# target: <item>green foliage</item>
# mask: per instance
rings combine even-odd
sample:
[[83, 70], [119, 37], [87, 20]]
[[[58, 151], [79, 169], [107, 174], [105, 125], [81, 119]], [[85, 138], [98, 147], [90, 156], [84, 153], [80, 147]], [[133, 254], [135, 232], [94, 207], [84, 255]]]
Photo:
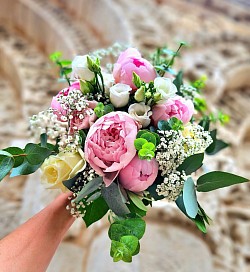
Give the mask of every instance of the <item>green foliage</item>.
[[135, 147], [138, 152], [138, 155], [140, 159], [145, 160], [150, 160], [155, 157], [155, 153], [154, 152], [156, 148], [156, 145], [158, 145], [160, 141], [159, 135], [157, 133], [148, 131], [149, 130], [140, 130], [138, 133], [134, 142]]
[[204, 153], [200, 153], [187, 157], [184, 161], [177, 169], [179, 171], [185, 171], [186, 175], [189, 175], [197, 170], [203, 165]]
[[123, 197], [118, 185], [114, 182], [107, 187], [102, 187], [101, 189], [101, 193], [106, 202], [109, 207], [116, 215], [120, 216], [124, 216], [130, 213], [129, 209], [123, 201]]
[[139, 242], [138, 238], [132, 235], [122, 236], [119, 242], [114, 240], [111, 241], [111, 247], [110, 254], [113, 259], [114, 262], [118, 262], [118, 261], [122, 260], [125, 262], [132, 262], [132, 256], [136, 255], [138, 250], [137, 250], [139, 246]]
[[206, 150], [206, 153], [209, 155], [213, 155], [217, 153], [223, 149], [228, 147], [229, 145], [229, 144], [219, 139], [217, 139], [217, 130], [214, 130], [210, 132], [210, 136], [211, 136], [213, 141], [210, 145]]
[[177, 207], [190, 219], [195, 223], [198, 229], [204, 233], [207, 233], [206, 224], [206, 223], [209, 224], [210, 219], [206, 214], [205, 212], [198, 203], [198, 212], [195, 218], [191, 218], [187, 213], [184, 203], [183, 199], [183, 195], [182, 194], [177, 198], [176, 203]]
[[[85, 206], [84, 211], [85, 209], [85, 215], [83, 216], [83, 220], [84, 220], [87, 227], [88, 227], [95, 222], [99, 220], [108, 212], [109, 208], [104, 199], [102, 198], [104, 197], [100, 197], [98, 198], [89, 204]], [[82, 209], [81, 207], [80, 210]]]
[[24, 151], [27, 157], [25, 157], [29, 163], [29, 164], [34, 165], [42, 164], [45, 159], [52, 153], [51, 150], [48, 149], [44, 147], [39, 146], [38, 144], [29, 143], [25, 146]]
[[130, 199], [140, 210], [147, 211], [147, 207], [144, 204], [140, 197], [134, 193], [130, 192], [128, 192], [128, 195]]
[[114, 111], [114, 106], [111, 104], [104, 105], [102, 102], [99, 102], [95, 108], [94, 111], [98, 118], [102, 117], [104, 115]]
[[0, 156], [0, 181], [8, 174], [14, 165], [14, 159], [11, 154], [5, 151], [1, 151]]
[[3, 149], [12, 155], [14, 160], [14, 164], [13, 166], [14, 168], [19, 166], [20, 165], [24, 162], [24, 156], [21, 155], [25, 152], [20, 148], [18, 147], [9, 147], [5, 149]]
[[243, 177], [235, 175], [230, 173], [219, 171], [214, 171], [205, 174], [199, 177], [197, 181], [197, 191], [202, 192], [206, 192], [210, 191], [240, 183], [248, 182], [249, 180]]
[[158, 129], [161, 130], [165, 131], [168, 130], [182, 130], [184, 129], [183, 122], [175, 117], [174, 117], [170, 118], [170, 119], [166, 121], [164, 120], [160, 120], [158, 123]]
[[184, 206], [188, 216], [192, 218], [195, 218], [198, 212], [198, 206], [195, 187], [193, 180], [190, 176], [184, 183], [183, 192], [183, 200]]
[[132, 218], [130, 219], [117, 220], [110, 226], [109, 231], [108, 233], [111, 240], [113, 240], [120, 241], [120, 240], [123, 236], [132, 235], [136, 237], [140, 240], [143, 236], [145, 232], [146, 225], [144, 220], [140, 218]]
[[29, 162], [26, 158], [25, 156], [22, 164], [12, 170], [10, 177], [13, 177], [21, 175], [28, 175], [33, 173], [39, 169], [42, 163], [36, 164], [38, 165], [30, 164]]
[[133, 217], [142, 217], [146, 216], [146, 213], [148, 213], [144, 210], [142, 210], [131, 201], [128, 203], [127, 204], [128, 209], [129, 207], [130, 212], [130, 216]]
[[183, 71], [179, 71], [177, 75], [176, 76], [176, 77], [173, 81], [173, 82], [175, 85], [178, 91], [180, 91], [181, 84], [182, 86], [183, 84]]
[[58, 51], [53, 53], [52, 53], [49, 57], [52, 62], [59, 67], [59, 74], [61, 79], [65, 79], [68, 83], [70, 86], [70, 77], [69, 79], [68, 74], [72, 72], [71, 63], [72, 63], [71, 60], [68, 60], [62, 59], [62, 53]]
[[[77, 196], [73, 201], [77, 203], [78, 202], [80, 202], [83, 198], [87, 197], [87, 196], [95, 191], [100, 188], [103, 182], [103, 181], [102, 177], [99, 177], [95, 178], [86, 184], [82, 189], [77, 195]], [[64, 184], [69, 184], [69, 180], [67, 183], [65, 181]], [[72, 180], [73, 182], [73, 179]]]
[[199, 90], [204, 89], [206, 85], [207, 77], [206, 75], [202, 75], [201, 77], [193, 82], [191, 82], [191, 86], [192, 86], [197, 89]]
[[148, 191], [150, 195], [155, 201], [160, 200], [164, 198], [164, 196], [159, 196], [156, 191], [157, 187], [157, 185], [161, 184], [162, 183], [164, 179], [161, 175], [160, 171], [159, 171], [157, 176], [156, 179], [152, 185], [148, 187], [147, 191]]

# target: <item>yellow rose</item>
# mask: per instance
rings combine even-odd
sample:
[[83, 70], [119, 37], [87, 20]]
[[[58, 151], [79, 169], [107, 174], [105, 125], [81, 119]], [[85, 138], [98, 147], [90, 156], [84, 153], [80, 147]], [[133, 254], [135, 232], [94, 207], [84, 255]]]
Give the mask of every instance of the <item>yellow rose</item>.
[[41, 179], [42, 184], [44, 184], [46, 188], [53, 189], [60, 189], [65, 192], [67, 189], [62, 182], [75, 176], [78, 172], [83, 171], [86, 166], [86, 162], [84, 158], [84, 153], [79, 149], [79, 153], [65, 152], [61, 152], [57, 155], [52, 155], [45, 160], [41, 167], [42, 174]]

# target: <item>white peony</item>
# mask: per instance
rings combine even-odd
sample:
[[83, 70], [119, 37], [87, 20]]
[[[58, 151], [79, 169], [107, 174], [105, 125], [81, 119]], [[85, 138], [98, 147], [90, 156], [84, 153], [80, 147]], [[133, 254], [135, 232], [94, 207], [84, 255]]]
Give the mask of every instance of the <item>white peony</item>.
[[129, 85], [118, 83], [110, 88], [110, 100], [113, 105], [117, 108], [119, 108], [127, 105], [129, 100], [129, 96], [130, 92], [132, 89]]
[[143, 102], [139, 103], [131, 104], [128, 110], [128, 112], [133, 119], [139, 122], [142, 126], [143, 128], [148, 127], [151, 121], [150, 117], [152, 114], [151, 110], [150, 112], [150, 107]]

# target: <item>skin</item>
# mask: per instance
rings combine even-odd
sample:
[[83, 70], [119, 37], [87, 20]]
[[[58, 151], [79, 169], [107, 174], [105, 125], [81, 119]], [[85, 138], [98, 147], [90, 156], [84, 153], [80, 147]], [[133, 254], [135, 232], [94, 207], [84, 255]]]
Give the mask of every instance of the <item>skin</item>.
[[69, 203], [68, 197], [70, 193], [67, 194], [63, 194], [58, 197], [50, 204], [40, 212], [0, 241], [0, 272], [19, 272], [21, 271], [26, 272], [45, 272], [56, 250], [67, 231], [75, 220], [65, 208]]

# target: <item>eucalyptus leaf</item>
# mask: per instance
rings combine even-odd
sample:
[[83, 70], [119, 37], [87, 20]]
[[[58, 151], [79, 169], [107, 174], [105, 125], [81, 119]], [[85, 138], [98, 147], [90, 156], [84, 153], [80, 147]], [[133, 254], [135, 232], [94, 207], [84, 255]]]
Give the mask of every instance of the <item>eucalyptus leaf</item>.
[[132, 256], [135, 253], [138, 247], [139, 241], [137, 237], [132, 235], [129, 235], [121, 237], [120, 242], [126, 246], [129, 250]]
[[14, 165], [14, 158], [12, 156], [4, 155], [2, 154], [5, 152], [1, 152], [0, 157], [0, 182], [7, 174], [8, 176], [8, 174]]
[[[17, 147], [9, 147], [5, 149], [3, 149], [12, 155], [24, 155], [24, 151], [21, 148]], [[24, 156], [13, 156], [14, 158], [14, 166], [13, 166], [14, 168], [17, 167], [22, 164], [24, 160]]]
[[224, 142], [225, 141], [219, 139], [215, 139], [215, 145], [213, 146], [213, 150], [207, 149], [206, 152], [208, 155], [213, 155], [217, 153], [223, 149], [228, 147], [229, 145], [228, 143]]
[[101, 193], [102, 192], [98, 191], [96, 192], [89, 197], [86, 201], [86, 202], [90, 202], [95, 200], [101, 196]]
[[173, 82], [177, 88], [178, 91], [180, 91], [181, 84], [182, 86], [183, 84], [183, 72], [181, 71], [179, 71], [176, 77]]
[[186, 212], [190, 218], [195, 218], [198, 212], [198, 206], [195, 187], [193, 180], [190, 176], [184, 183], [183, 192], [183, 201], [185, 208]]
[[48, 138], [46, 133], [44, 133], [40, 135], [40, 137], [41, 147], [45, 147], [46, 149], [47, 145], [47, 138]]
[[98, 177], [91, 180], [91, 181], [87, 183], [77, 195], [77, 197], [72, 201], [75, 202], [80, 202], [82, 199], [95, 191], [102, 185], [103, 181], [102, 177]]
[[23, 163], [17, 167], [12, 170], [10, 177], [13, 177], [21, 175], [28, 175], [33, 173], [39, 169], [41, 165], [41, 163], [36, 165], [32, 164], [31, 165], [25, 156]]
[[130, 213], [129, 209], [123, 201], [123, 198], [117, 184], [114, 182], [107, 187], [102, 187], [101, 189], [101, 193], [106, 202], [109, 207], [115, 214], [119, 216], [123, 216]]
[[37, 165], [41, 163], [52, 153], [51, 150], [48, 149], [40, 146], [37, 144], [30, 143], [26, 145], [24, 151], [26, 155], [26, 158], [29, 163], [33, 165]]
[[197, 181], [197, 191], [202, 192], [206, 192], [210, 191], [240, 183], [248, 182], [249, 180], [246, 178], [229, 173], [220, 171], [214, 171], [205, 174], [199, 177]]

